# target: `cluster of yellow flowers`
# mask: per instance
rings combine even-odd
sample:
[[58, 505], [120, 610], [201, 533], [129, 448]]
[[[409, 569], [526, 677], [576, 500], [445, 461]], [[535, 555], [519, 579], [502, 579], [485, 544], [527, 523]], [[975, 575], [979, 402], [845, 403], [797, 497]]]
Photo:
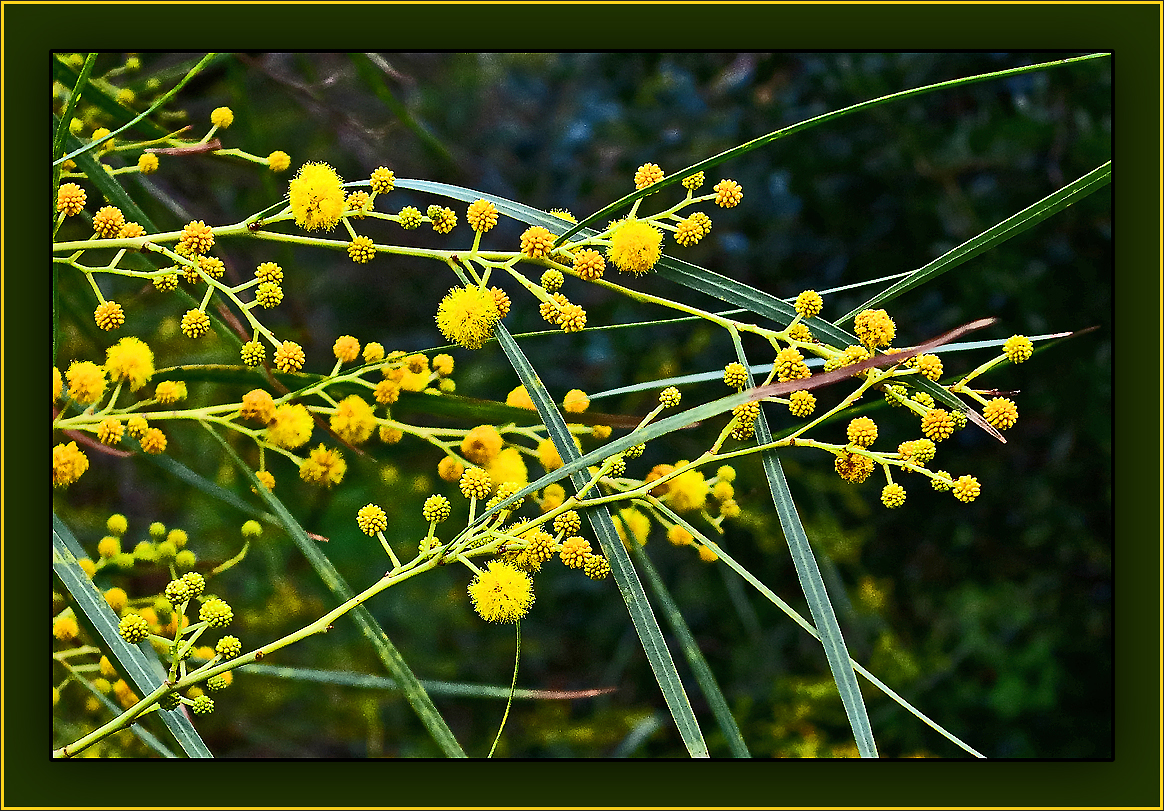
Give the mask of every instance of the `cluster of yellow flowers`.
[[[468, 504], [467, 519], [451, 537], [437, 537], [437, 525], [447, 521], [455, 511], [448, 497], [436, 492], [425, 500], [422, 511], [430, 530], [417, 549], [419, 559], [457, 559], [474, 569], [468, 589], [473, 608], [487, 621], [512, 622], [522, 618], [533, 603], [534, 576], [555, 556], [568, 568], [581, 570], [588, 578], [601, 579], [610, 574], [609, 562], [581, 532], [582, 496], [568, 497], [561, 484], [551, 484], [515, 502], [510, 500], [531, 480], [526, 458], [533, 455], [547, 472], [562, 467], [562, 458], [541, 427], [522, 428], [512, 424], [482, 424], [460, 433], [460, 442], [452, 444], [458, 432], [450, 429], [441, 435], [446, 454], [437, 467], [439, 477], [455, 487]], [[741, 514], [734, 487], [735, 469], [723, 464], [710, 480], [690, 461], [656, 465], [639, 478], [628, 473], [628, 463], [641, 457], [646, 447], [640, 445], [608, 458], [602, 465], [590, 469], [592, 484], [605, 494], [620, 494], [635, 505], [620, 509], [616, 528], [624, 543], [646, 543], [653, 518], [666, 526], [671, 543], [696, 547], [702, 560], [715, 561], [716, 552], [690, 535], [681, 541], [676, 525], [654, 510], [651, 500], [693, 520], [705, 520], [712, 531], [721, 532], [722, 521]], [[385, 534], [390, 526], [386, 510], [375, 503], [358, 509], [355, 520], [361, 531], [380, 540], [398, 570], [402, 567]], [[567, 415], [582, 415], [590, 406], [590, 397], [577, 388], [564, 395], [561, 406]], [[578, 448], [586, 435], [602, 441], [611, 436], [609, 426], [576, 423], [569, 425]], [[506, 405], [531, 411], [534, 406], [527, 390], [519, 385], [507, 394]], [[679, 403], [678, 391], [667, 389], [653, 414]], [[469, 559], [485, 554], [491, 559], [479, 569]], [[475, 520], [482, 509], [491, 511], [487, 519]], [[527, 505], [531, 512], [518, 516]]]
[[[821, 314], [825, 302], [818, 292], [806, 289], [795, 298], [796, 315], [788, 327], [767, 336], [777, 350], [768, 382], [812, 384], [811, 373], [802, 351], [821, 359], [826, 373], [878, 357], [881, 368], [862, 368], [853, 374], [860, 388], [831, 410], [804, 425], [792, 434], [789, 444], [819, 447], [833, 453], [835, 471], [847, 482], [862, 483], [881, 465], [887, 478], [880, 499], [890, 509], [905, 503], [906, 490], [891, 478], [891, 466], [927, 476], [935, 490], [950, 491], [959, 501], [972, 502], [980, 493], [980, 486], [973, 476], [952, 477], [945, 471], [928, 469], [928, 464], [934, 459], [937, 445], [967, 425], [968, 405], [940, 407], [929, 393], [918, 387], [911, 394], [905, 384], [940, 381], [946, 368], [937, 354], [909, 352], [896, 362], [892, 357], [905, 351], [891, 347], [897, 333], [895, 322], [884, 309], [867, 309], [855, 315], [854, 330], [861, 343], [839, 349], [819, 341], [809, 322]], [[896, 452], [872, 450], [879, 435], [878, 423], [866, 415], [852, 419], [847, 423], [845, 442], [832, 444], [808, 439], [803, 433], [859, 400], [870, 387], [881, 390], [890, 404], [907, 408], [919, 417], [921, 438], [901, 442]], [[1022, 363], [1033, 354], [1033, 343], [1024, 336], [1016, 335], [1004, 342], [1003, 352], [947, 388], [950, 393], [965, 395], [982, 407], [983, 422], [1001, 431], [1015, 426], [1018, 415], [1015, 402], [1000, 396], [989, 400], [968, 385], [974, 377], [1000, 362]], [[793, 389], [785, 396], [763, 397], [786, 405], [791, 415], [805, 421], [817, 411], [816, 397], [805, 389]], [[735, 407], [729, 428], [732, 439], [751, 439], [759, 405], [757, 401]], [[723, 382], [739, 392], [749, 381], [748, 369], [736, 361], [724, 367]]]
[[[566, 332], [576, 332], [586, 328], [586, 311], [560, 291], [567, 272], [589, 282], [603, 278], [607, 259], [619, 271], [640, 277], [654, 269], [661, 258], [664, 230], [673, 230], [680, 245], [694, 245], [711, 230], [711, 220], [704, 212], [695, 212], [683, 218], [674, 211], [700, 201], [713, 201], [722, 208], [737, 205], [743, 192], [736, 182], [725, 179], [715, 186], [714, 193], [695, 199], [691, 193], [702, 184], [702, 172], [683, 181], [689, 193], [684, 203], [664, 215], [641, 219], [633, 214], [615, 222], [594, 236], [556, 246], [554, 233], [544, 225], [532, 225], [522, 232], [515, 258], [547, 268], [537, 283], [523, 276], [515, 263], [484, 259], [475, 254], [482, 235], [494, 227], [500, 214], [492, 202], [483, 198], [470, 204], [465, 217], [475, 232], [474, 247], [468, 255], [458, 255], [461, 270], [474, 277], [477, 283], [453, 287], [438, 306], [436, 317], [438, 327], [447, 340], [468, 349], [480, 349], [492, 337], [498, 322], [508, 314], [509, 298], [500, 287], [486, 288], [484, 280], [492, 269], [502, 270], [535, 295], [542, 318]], [[645, 164], [635, 172], [635, 188], [644, 189], [663, 179], [663, 172], [656, 164]], [[454, 212], [430, 206], [427, 218], [444, 225], [436, 230], [446, 234], [455, 222]], [[396, 219], [406, 227], [414, 227], [424, 220], [403, 211]], [[568, 222], [576, 222], [569, 212], [555, 209], [551, 214]], [[490, 296], [498, 304], [497, 309], [490, 305]], [[604, 247], [604, 253], [594, 248]]]
[[[235, 635], [223, 635], [211, 646], [204, 638], [209, 631], [228, 627], [234, 612], [224, 600], [207, 591], [208, 581], [195, 567], [198, 562], [186, 532], [154, 521], [143, 539], [135, 543], [128, 541], [129, 522], [123, 514], [113, 514], [106, 520], [106, 535], [96, 542], [96, 555], [78, 559], [79, 566], [91, 578], [102, 572], [128, 587], [157, 580], [154, 573], [168, 573], [169, 581], [158, 592], [132, 595], [121, 585], [106, 586], [102, 591], [109, 609], [117, 618], [120, 635], [132, 644], [147, 641], [169, 665], [169, 680], [175, 682], [193, 676], [196, 684], [166, 695], [161, 703], [168, 710], [184, 704], [199, 714], [211, 711], [214, 705], [208, 694], [218, 692], [233, 684], [231, 672], [200, 680], [196, 672], [241, 655], [243, 645]], [[84, 713], [97, 714], [105, 706], [99, 695], [111, 696], [122, 708], [131, 708], [141, 699], [108, 657], [100, 653], [61, 596], [54, 593], [53, 635], [59, 653], [71, 661], [69, 681], [54, 690], [54, 704], [64, 699], [63, 689], [76, 682]], [[249, 541], [262, 535], [262, 526], [251, 519], [242, 525], [243, 550], [233, 562], [242, 561]], [[196, 614], [197, 622], [191, 622], [190, 614]]]
[[[317, 415], [327, 417], [330, 430], [342, 441], [357, 447], [378, 431], [381, 440], [392, 445], [403, 437], [402, 425], [392, 420], [390, 410], [403, 391], [451, 392], [455, 387], [452, 356], [441, 352], [431, 358], [421, 353], [385, 352], [382, 344], [370, 343], [361, 349], [358, 339], [345, 335], [336, 340], [333, 350], [337, 361], [330, 383], [345, 363], [363, 362], [344, 378], [362, 383], [368, 395], [352, 394], [328, 405], [310, 406], [286, 396], [277, 400], [265, 388], [251, 389], [237, 403], [204, 407], [174, 408], [188, 397], [184, 380], [164, 380], [157, 383], [152, 396], [122, 405], [118, 397], [126, 389], [137, 393], [155, 376], [154, 353], [144, 341], [130, 335], [107, 350], [105, 364], [75, 360], [63, 374], [54, 366], [54, 405], [62, 410], [53, 423], [58, 430], [93, 434], [102, 445], [117, 446], [127, 434], [137, 439], [145, 453], [164, 453], [168, 444], [166, 434], [149, 420], [197, 420], [209, 417], [252, 437], [260, 449], [271, 449], [295, 462], [302, 480], [327, 487], [341, 482], [348, 467], [340, 451], [320, 444], [301, 458], [291, 452], [310, 442]], [[76, 482], [89, 468], [89, 458], [75, 440], [57, 444], [53, 450], [53, 484], [60, 488]], [[280, 345], [284, 357], [303, 357], [298, 345], [288, 341]], [[274, 487], [274, 476], [262, 466], [257, 472], [268, 490]], [[379, 370], [383, 379], [376, 383], [364, 380], [364, 376]], [[262, 273], [272, 277], [278, 267], [267, 266]], [[384, 406], [385, 416], [375, 414], [377, 406]], [[72, 407], [80, 413], [66, 415]], [[257, 432], [246, 424], [261, 426]]]
[[[564, 464], [545, 427], [485, 423], [466, 430], [412, 426], [393, 419], [392, 411], [404, 392], [453, 393], [453, 356], [385, 351], [383, 345], [343, 334], [333, 342], [334, 368], [277, 399], [267, 388], [252, 388], [237, 403], [189, 409], [174, 408], [187, 397], [183, 380], [160, 381], [152, 398], [123, 407], [117, 400], [124, 389], [138, 393], [155, 374], [152, 350], [140, 339], [128, 336], [109, 348], [104, 365], [75, 360], [63, 374], [54, 366], [55, 427], [76, 438], [53, 447], [53, 485], [68, 486], [86, 472], [90, 462], [78, 443], [88, 433], [107, 446], [135, 436], [145, 453], [164, 453], [168, 438], [147, 419], [209, 419], [248, 436], [260, 451], [256, 475], [264, 489], [276, 486], [267, 455], [288, 457], [303, 481], [328, 487], [341, 484], [349, 467], [339, 449], [310, 442], [320, 419], [338, 441], [356, 449], [374, 436], [391, 445], [410, 435], [441, 449], [437, 473], [469, 502], [464, 530], [445, 542], [436, 537], [436, 527], [453, 515], [452, 502], [443, 493], [429, 495], [422, 510], [430, 530], [417, 549], [419, 557], [456, 557], [474, 570], [468, 594], [476, 612], [487, 621], [513, 622], [524, 616], [533, 602], [533, 577], [552, 556], [598, 580], [609, 573], [609, 563], [580, 532], [581, 496], [570, 496], [554, 483], [503, 509], [496, 509], [530, 482], [528, 460], [550, 473]], [[723, 178], [705, 195], [702, 171], [682, 178], [685, 199], [661, 214], [643, 216], [637, 202], [625, 217], [561, 241], [548, 221], [528, 226], [508, 252], [479, 249], [504, 213], [492, 199], [475, 199], [462, 211], [473, 237], [469, 250], [438, 255], [459, 278], [435, 307], [435, 324], [441, 335], [456, 347], [480, 351], [494, 336], [513, 304], [498, 279], [515, 282], [536, 300], [541, 317], [567, 334], [585, 329], [588, 314], [564, 292], [568, 276], [620, 289], [604, 277], [608, 262], [618, 272], [638, 278], [658, 268], [668, 230], [682, 248], [697, 245], [713, 228], [710, 216], [688, 208], [703, 202], [730, 209], [743, 200], [741, 184]], [[890, 466], [929, 477], [933, 485], [968, 503], [981, 491], [976, 479], [928, 469], [938, 445], [967, 423], [963, 410], [939, 406], [925, 390], [908, 391], [911, 381], [939, 381], [946, 370], [934, 353], [858, 371], [856, 400], [871, 386], [919, 416], [921, 437], [902, 442], [893, 453], [873, 449], [883, 435], [874, 419], [864, 415], [848, 421], [843, 442], [824, 443], [802, 437], [804, 431], [822, 422], [811, 386], [810, 358], [831, 371], [895, 353], [896, 324], [884, 309], [868, 309], [855, 316], [856, 343], [843, 349], [820, 342], [817, 333], [825, 299], [811, 289], [797, 295], [793, 322], [781, 330], [759, 330], [776, 350], [768, 382], [805, 385], [773, 398], [805, 425], [789, 441], [831, 451], [836, 471], [846, 482], [863, 483], [880, 464], [887, 478], [880, 500], [891, 509], [905, 503], [905, 488], [890, 478]], [[172, 266], [143, 274], [162, 292], [176, 291], [181, 281], [206, 287], [203, 301], [181, 317], [180, 329], [189, 338], [202, 338], [214, 329], [207, 307], [216, 294], [241, 313], [253, 333], [239, 353], [245, 367], [261, 367], [270, 351], [275, 371], [288, 376], [304, 372], [307, 356], [299, 342], [278, 339], [255, 315], [283, 302], [284, 269], [272, 261], [261, 262], [247, 283], [227, 285], [224, 260], [211, 254], [220, 238], [244, 235], [194, 219], [173, 235], [150, 234], [110, 204], [93, 214], [94, 239], [67, 261], [91, 275], [105, 270], [78, 264], [84, 249], [119, 240], [172, 261]], [[679, 515], [722, 533], [722, 522], [740, 515], [732, 466], [722, 464], [711, 478], [701, 470], [725, 440], [752, 441], [760, 415], [759, 401], [735, 405], [729, 423], [707, 456], [654, 465], [637, 479], [627, 467], [644, 452], [639, 445], [590, 469], [593, 491], [627, 501], [617, 512], [616, 528], [624, 544], [646, 543], [653, 522], [662, 525], [670, 544], [695, 547], [703, 560], [716, 561], [716, 551], [668, 516]], [[393, 215], [375, 209], [398, 185], [393, 170], [381, 165], [364, 181], [348, 185], [328, 163], [304, 162], [289, 183], [286, 210], [247, 223], [247, 233], [268, 240], [282, 237], [270, 227], [285, 220], [306, 231], [346, 231], [346, 239], [319, 241], [345, 251], [353, 262], [364, 265], [401, 249], [356, 232], [353, 223], [388, 221], [409, 232], [428, 222], [436, 234], [450, 235], [459, 224], [458, 212], [443, 205], [405, 206]], [[985, 402], [965, 381], [954, 389], [982, 402], [986, 423], [1003, 430], [1016, 424], [1017, 407], [1004, 397]], [[382, 507], [368, 503], [355, 516], [361, 532], [377, 537], [399, 567], [386, 535], [389, 517]], [[77, 183], [63, 183], [57, 193], [58, 222], [83, 212], [88, 195]], [[123, 328], [127, 316], [120, 303], [106, 300], [94, 283], [98, 300], [93, 320], [105, 332]], [[634, 173], [634, 189], [652, 195], [667, 177], [658, 165], [646, 162]], [[607, 440], [611, 427], [578, 421], [568, 427], [579, 450], [583, 439]], [[723, 382], [738, 393], [750, 385], [751, 371], [735, 361], [724, 368]], [[1032, 355], [1030, 341], [1016, 335], [1005, 345], [1003, 357], [1018, 364]], [[127, 638], [156, 633], [151, 617], [136, 613], [123, 630]], [[590, 405], [586, 392], [574, 389], [561, 402], [566, 414], [582, 415]], [[643, 425], [681, 400], [677, 388], [667, 387]], [[510, 407], [534, 409], [530, 394], [520, 385], [504, 398]], [[203, 606], [207, 627], [221, 623], [230, 611], [208, 600]], [[278, 172], [290, 168], [290, 157], [283, 151], [255, 160]], [[212, 134], [234, 123], [229, 107], [211, 113]], [[143, 151], [137, 165], [141, 172], [159, 171], [157, 154]], [[326, 390], [340, 381], [361, 391], [334, 397]], [[185, 582], [175, 578], [166, 595], [178, 600]], [[492, 557], [481, 570], [468, 560], [483, 553]], [[550, 216], [575, 224], [571, 213], [555, 209]], [[537, 514], [513, 519], [526, 504]]]

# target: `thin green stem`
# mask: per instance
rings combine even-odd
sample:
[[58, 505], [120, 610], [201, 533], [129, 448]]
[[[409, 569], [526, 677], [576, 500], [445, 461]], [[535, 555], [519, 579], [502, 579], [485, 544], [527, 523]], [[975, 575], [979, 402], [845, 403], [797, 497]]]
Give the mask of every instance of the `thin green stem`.
[[497, 735], [487, 757], [492, 758], [505, 726], [512, 705], [516, 687], [516, 683], [520, 658], [521, 637], [520, 620], [515, 623], [516, 627], [516, 642], [515, 663], [509, 696], [500, 726]]

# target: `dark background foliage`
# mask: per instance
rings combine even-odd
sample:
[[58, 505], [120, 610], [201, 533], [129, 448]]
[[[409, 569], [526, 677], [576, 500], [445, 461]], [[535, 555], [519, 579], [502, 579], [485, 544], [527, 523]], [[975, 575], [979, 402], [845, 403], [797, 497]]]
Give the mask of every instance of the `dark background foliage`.
[[[805, 450], [783, 454], [789, 478], [853, 655], [922, 710], [991, 757], [1102, 758], [1112, 755], [1111, 554], [1111, 200], [1106, 189], [891, 304], [901, 344], [915, 343], [978, 317], [997, 316], [987, 338], [1099, 328], [990, 374], [985, 383], [1017, 394], [1021, 418], [1003, 446], [971, 427], [941, 447], [941, 466], [979, 477], [984, 495], [969, 506], [915, 483], [902, 510], [882, 509], [874, 480], [854, 488], [835, 477], [828, 457]], [[387, 164], [400, 176], [453, 183], [582, 217], [631, 190], [634, 168], [649, 160], [671, 172], [783, 126], [892, 91], [1076, 54], [968, 53], [730, 53], [402, 54], [254, 53], [222, 58], [174, 101], [198, 130], [214, 107], [229, 105], [236, 117], [223, 142], [261, 155], [285, 149], [294, 169], [307, 160], [329, 161], [349, 181]], [[913, 269], [1106, 162], [1111, 152], [1111, 65], [1098, 60], [898, 102], [783, 139], [709, 172], [743, 184], [744, 203], [729, 211], [712, 210], [714, 229], [699, 247], [671, 253], [784, 298]], [[515, 704], [499, 752], [507, 756], [684, 755], [615, 587], [551, 569], [537, 580], [537, 604], [523, 625], [520, 686], [575, 689], [616, 686], [616, 693], [596, 699]], [[836, 756], [856, 753], [819, 645], [718, 565], [668, 545], [657, 528], [647, 548], [687, 618], [756, 756]], [[327, 372], [332, 340], [344, 333], [409, 351], [441, 344], [431, 316], [453, 278], [433, 263], [381, 257], [362, 267], [338, 253], [238, 240], [220, 245], [230, 275], [241, 280], [261, 261], [278, 260], [287, 271], [286, 302], [269, 317], [278, 335], [304, 343], [310, 371]], [[293, 683], [241, 674], [200, 729], [217, 755], [241, 757], [432, 756], [439, 752], [397, 694]], [[421, 537], [419, 504], [440, 488], [432, 451], [408, 442], [351, 459], [348, 481], [331, 493], [309, 492], [284, 469], [279, 490], [307, 529], [330, 537], [325, 551], [357, 587], [383, 573], [382, 552], [355, 528], [354, 511], [370, 500], [385, 505], [399, 538]], [[464, 573], [450, 568], [391, 590], [368, 605], [421, 678], [508, 685], [513, 663], [513, 629], [482, 624], [467, 605]], [[555, 397], [576, 386], [592, 393], [669, 375], [716, 370], [733, 357], [724, 334], [685, 324], [529, 338], [522, 344]], [[101, 459], [56, 505], [83, 541], [95, 545], [109, 511], [125, 512], [138, 535], [154, 519], [185, 528], [208, 559], [234, 554], [242, 516], [183, 492], [146, 462]], [[165, 229], [195, 218], [226, 225], [279, 200], [289, 176], [202, 156], [169, 160], [134, 193]], [[334, 603], [291, 544], [270, 526], [260, 547], [215, 586], [241, 609], [239, 634], [246, 644], [272, 639], [309, 621]], [[736, 487], [745, 515], [729, 525], [724, 545], [756, 575], [801, 610], [803, 601], [758, 463], [744, 463]], [[174, 310], [147, 289], [112, 290], [127, 306], [129, 329], [150, 338], [160, 364], [233, 360], [225, 341], [198, 344], [198, 358], [175, 328]], [[879, 746], [886, 756], [960, 756], [959, 750], [872, 689], [865, 693]], [[350, 622], [280, 653], [277, 664], [379, 672], [377, 661]], [[477, 353], [456, 352], [458, 394], [500, 399], [518, 380], [493, 344]], [[501, 702], [435, 699], [470, 755], [486, 753], [503, 710]], [[90, 293], [80, 280], [66, 279], [62, 289], [67, 324], [59, 364], [93, 351]], [[575, 283], [568, 292], [587, 308], [591, 326], [669, 317]], [[174, 431], [173, 454], [243, 494], [247, 489], [195, 431]], [[146, 96], [148, 76], [178, 77], [195, 59], [185, 54], [142, 54], [142, 74], [116, 82]], [[698, 454], [707, 437], [691, 431], [650, 449], [651, 464]], [[542, 329], [536, 309], [513, 288], [512, 332]], [[728, 753], [687, 670], [680, 664], [715, 755]], [[603, 411], [643, 413], [651, 402], [649, 393], [595, 400]], [[877, 288], [862, 288], [826, 298], [826, 318], [848, 311]], [[648, 277], [632, 284], [714, 308], [715, 303]], [[502, 224], [484, 243], [511, 248], [522, 227]], [[883, 409], [884, 432], [910, 439], [908, 420]], [[387, 198], [390, 209], [439, 201], [397, 190]], [[988, 354], [948, 355], [947, 370], [970, 370]], [[684, 387], [688, 403], [722, 395], [722, 385]], [[463, 225], [449, 238], [409, 233], [414, 245], [467, 240]], [[768, 360], [761, 347], [748, 345], [754, 363]], [[193, 402], [212, 393], [194, 386]]]

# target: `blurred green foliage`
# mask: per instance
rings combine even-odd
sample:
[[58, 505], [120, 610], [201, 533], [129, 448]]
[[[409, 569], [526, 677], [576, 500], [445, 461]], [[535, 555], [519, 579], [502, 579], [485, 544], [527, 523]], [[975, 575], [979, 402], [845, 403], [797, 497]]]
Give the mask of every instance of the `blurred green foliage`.
[[[900, 343], [916, 343], [977, 317], [998, 316], [988, 337], [1100, 328], [989, 375], [986, 384], [1016, 391], [1021, 418], [1003, 446], [971, 427], [942, 447], [941, 466], [979, 478], [984, 496], [967, 506], [915, 484], [901, 510], [882, 509], [875, 482], [847, 486], [820, 453], [786, 452], [785, 467], [853, 656], [922, 710], [990, 757], [1101, 758], [1111, 756], [1111, 205], [1107, 189], [892, 304]], [[896, 90], [1056, 58], [1059, 54], [796, 53], [342, 54], [241, 54], [219, 60], [170, 105], [200, 130], [213, 108], [228, 104], [236, 114], [223, 145], [292, 155], [292, 172], [282, 175], [208, 156], [164, 157], [158, 174], [127, 181], [131, 192], [163, 228], [194, 219], [225, 225], [278, 201], [294, 168], [309, 160], [329, 161], [349, 181], [387, 164], [400, 177], [444, 181], [583, 216], [630, 191], [634, 169], [649, 160], [671, 172], [782, 126]], [[1098, 61], [927, 95], [782, 140], [717, 169], [744, 186], [743, 205], [718, 215], [709, 239], [675, 255], [783, 297], [911, 270], [1098, 166], [1111, 157], [1110, 62]], [[632, 747], [618, 746], [663, 702], [614, 586], [550, 572], [538, 577], [536, 606], [523, 625], [519, 686], [553, 689], [619, 688], [597, 699], [515, 703], [497, 754], [512, 757], [682, 756], [683, 746], [669, 721]], [[647, 550], [674, 593], [756, 756], [856, 756], [850, 731], [818, 643], [722, 570], [668, 544], [657, 527]], [[441, 344], [431, 315], [453, 279], [432, 264], [395, 257], [357, 266], [341, 254], [237, 240], [220, 245], [229, 278], [242, 279], [261, 261], [278, 261], [287, 271], [285, 303], [269, 317], [277, 332], [305, 345], [310, 371], [324, 371], [333, 338], [345, 333], [407, 351]], [[199, 728], [215, 754], [227, 757], [438, 756], [438, 750], [400, 695], [240, 674]], [[354, 512], [370, 500], [385, 506], [393, 538], [422, 538], [421, 502], [428, 493], [455, 491], [435, 476], [437, 457], [429, 448], [407, 443], [352, 456], [343, 488], [309, 492], [285, 469], [277, 490], [352, 585], [369, 583], [387, 568], [380, 548], [357, 530]], [[450, 567], [389, 590], [368, 605], [420, 678], [507, 685], [513, 668], [513, 630], [481, 623], [465, 599], [466, 574]], [[733, 358], [726, 335], [678, 324], [525, 339], [523, 346], [554, 396], [576, 386], [592, 393], [666, 375], [716, 370]], [[176, 484], [145, 459], [94, 459], [94, 471], [56, 501], [81, 541], [95, 545], [109, 512], [124, 512], [137, 539], [154, 519], [187, 529], [200, 556], [213, 562], [236, 554], [245, 516]], [[271, 526], [245, 563], [216, 579], [215, 589], [236, 603], [237, 633], [249, 647], [300, 627], [334, 604], [292, 544]], [[737, 497], [745, 511], [722, 542], [740, 562], [799, 609], [803, 602], [757, 459], [739, 466]], [[193, 345], [176, 330], [176, 311], [151, 309], [149, 291], [131, 285], [110, 292], [127, 306], [127, 329], [150, 339], [159, 363], [232, 361], [222, 338]], [[883, 755], [955, 757], [963, 753], [879, 693], [865, 694]], [[379, 673], [378, 662], [352, 622], [279, 652], [277, 664]], [[434, 698], [470, 756], [485, 755], [501, 718], [502, 701]], [[85, 281], [62, 273], [64, 340], [58, 364], [102, 346]], [[457, 393], [500, 400], [518, 382], [500, 350], [457, 353]], [[233, 470], [195, 426], [173, 430], [171, 453], [211, 479], [250, 496]], [[167, 88], [198, 56], [147, 52], [140, 71], [114, 81], [148, 99], [152, 76]], [[591, 326], [668, 316], [577, 284]], [[693, 431], [648, 450], [662, 463], [699, 452], [705, 436]], [[678, 663], [716, 756], [728, 753], [684, 664]], [[644, 393], [595, 401], [602, 411], [644, 413], [650, 398]], [[543, 328], [536, 309], [520, 301], [506, 323], [514, 334]], [[827, 297], [825, 317], [849, 311], [877, 287]], [[521, 227], [503, 222], [489, 238], [515, 246]], [[969, 370], [986, 356], [952, 355], [946, 368]], [[722, 395], [722, 386], [686, 387], [690, 401]], [[388, 206], [435, 202], [397, 189]], [[877, 418], [908, 439], [903, 418], [886, 410]], [[416, 244], [447, 245], [447, 238], [413, 232]], [[675, 294], [661, 279], [644, 278], [641, 288]], [[208, 390], [192, 384], [191, 403], [205, 402]], [[118, 581], [132, 593], [158, 584]], [[749, 343], [753, 363], [770, 359]]]

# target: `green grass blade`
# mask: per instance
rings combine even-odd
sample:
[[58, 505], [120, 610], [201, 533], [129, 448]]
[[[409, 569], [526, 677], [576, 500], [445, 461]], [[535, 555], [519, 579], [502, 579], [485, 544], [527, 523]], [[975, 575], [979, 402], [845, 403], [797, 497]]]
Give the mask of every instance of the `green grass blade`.
[[559, 244], [594, 222], [606, 222], [615, 212], [637, 200], [654, 193], [697, 172], [706, 170], [784, 137], [817, 126], [853, 113], [871, 109], [875, 107], [940, 90], [984, 81], [1000, 79], [1025, 73], [1043, 70], [1092, 59], [1111, 56], [1107, 53], [1098, 53], [956, 79], [898, 92], [862, 102], [808, 119], [764, 135], [687, 167], [645, 188], [626, 195], [587, 217], [558, 237], [555, 244]]
[[[782, 529], [784, 533], [802, 589], [807, 601], [861, 755], [865, 758], [877, 758], [877, 751], [868, 716], [839, 624], [825, 588], [819, 568], [794, 503], [777, 453], [773, 450], [761, 451], [761, 459]], [[755, 425], [756, 440], [760, 445], [772, 442], [772, 436], [761, 405]], [[732, 333], [738, 359], [747, 369], [748, 363], [737, 333]], [[749, 388], [755, 383], [748, 372]]]
[[[401, 690], [399, 683], [393, 678], [361, 673], [251, 663], [239, 668], [243, 673], [297, 681], [376, 690]], [[510, 687], [422, 679], [421, 683], [430, 695], [441, 695], [465, 698], [507, 700], [510, 696]], [[562, 691], [557, 690], [517, 689], [512, 693], [515, 700], [553, 700], [590, 698], [614, 692], [615, 687], [590, 690]]]
[[661, 611], [671, 627], [723, 734], [733, 757], [740, 758], [751, 758], [750, 753], [725, 697], [710, 667], [702, 653], [680, 610], [644, 549], [636, 544], [631, 544], [631, 555], [637, 564]]
[[[139, 695], [147, 695], [159, 687], [165, 679], [165, 670], [153, 649], [145, 642], [132, 646], [120, 636], [118, 618], [105, 599], [79, 564], [74, 550], [83, 549], [66, 526], [54, 512], [53, 519], [53, 570], [84, 616], [102, 640], [118, 670], [123, 673]], [[187, 756], [197, 758], [209, 758], [213, 756], [184, 712], [179, 710], [156, 710]]]
[[[712, 549], [720, 559], [789, 617], [819, 641], [820, 637], [816, 629], [804, 617], [747, 570], [720, 546], [664, 504], [651, 496], [649, 501], [656, 510], [668, 519], [680, 525], [689, 532], [700, 542]], [[856, 661], [850, 658], [853, 668], [885, 694], [924, 723], [973, 756], [980, 758], [986, 757], [935, 722], [907, 701]]]
[[[610, 514], [604, 504], [587, 511], [587, 516], [608, 560], [617, 587], [627, 605], [630, 616], [666, 702], [686, 747], [693, 757], [708, 757], [707, 747], [693, 710], [642, 585], [613, 524]], [[529, 361], [503, 324], [496, 327], [496, 337], [533, 401], [564, 463], [577, 462], [580, 456], [564, 420]], [[583, 488], [589, 479], [579, 471], [570, 475], [575, 490]]]
[[[362, 632], [373, 644], [379, 657], [390, 673], [401, 685], [407, 699], [422, 722], [445, 754], [450, 757], [466, 757], [465, 753], [422, 685], [413, 673], [399, 652], [365, 606], [359, 604], [350, 613]], [[277, 497], [260, 484], [250, 468], [217, 432], [204, 423], [205, 430], [220, 443], [239, 469], [249, 480], [313, 567], [320, 578], [337, 599], [342, 602], [352, 598], [354, 594], [329, 559], [317, 548], [316, 544]]]
[[1107, 185], [1111, 180], [1111, 161], [1108, 162], [1023, 210], [940, 256], [839, 318], [838, 323], [847, 321], [863, 310], [885, 303], [929, 281], [976, 256], [1008, 240]]

